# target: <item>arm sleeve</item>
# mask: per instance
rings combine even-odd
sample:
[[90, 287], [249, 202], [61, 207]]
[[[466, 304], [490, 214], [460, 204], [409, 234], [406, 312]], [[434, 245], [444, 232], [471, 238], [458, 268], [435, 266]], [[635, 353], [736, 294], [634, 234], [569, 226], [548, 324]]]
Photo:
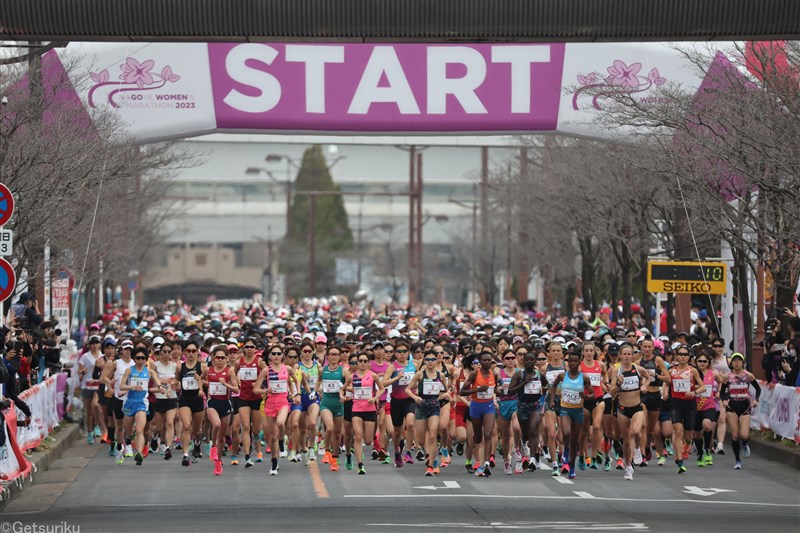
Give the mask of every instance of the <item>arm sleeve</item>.
[[755, 390], [756, 394], [756, 399], [757, 401], [760, 397], [761, 392], [761, 388], [757, 380], [755, 380], [751, 382], [751, 384]]

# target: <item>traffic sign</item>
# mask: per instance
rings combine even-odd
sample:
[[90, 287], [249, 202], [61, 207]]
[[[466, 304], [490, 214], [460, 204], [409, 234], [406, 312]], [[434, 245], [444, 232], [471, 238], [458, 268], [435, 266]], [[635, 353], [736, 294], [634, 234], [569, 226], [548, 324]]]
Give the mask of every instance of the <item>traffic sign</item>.
[[13, 231], [10, 230], [0, 229], [0, 256], [9, 256], [13, 254]]
[[654, 293], [662, 292], [669, 293], [708, 294], [726, 294], [727, 273], [726, 264], [722, 262], [653, 261], [649, 261], [648, 266], [648, 272], [647, 291]]
[[13, 213], [15, 205], [14, 197], [9, 189], [4, 184], [0, 183], [0, 226], [5, 225], [10, 219]]
[[13, 295], [16, 283], [16, 278], [14, 270], [11, 264], [6, 260], [0, 257], [0, 301], [5, 301]]

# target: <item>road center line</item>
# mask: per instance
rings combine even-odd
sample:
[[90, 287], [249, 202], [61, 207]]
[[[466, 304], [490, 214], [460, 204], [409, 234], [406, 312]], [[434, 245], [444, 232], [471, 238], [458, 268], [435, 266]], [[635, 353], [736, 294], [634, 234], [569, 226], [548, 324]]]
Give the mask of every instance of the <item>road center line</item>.
[[309, 471], [311, 476], [314, 489], [318, 498], [323, 499], [329, 498], [329, 494], [323, 481], [321, 477], [319, 469], [316, 461], [312, 461], [308, 466]]
[[568, 479], [566, 479], [562, 477], [554, 477], [553, 479], [558, 482], [564, 484], [574, 484], [574, 482]]

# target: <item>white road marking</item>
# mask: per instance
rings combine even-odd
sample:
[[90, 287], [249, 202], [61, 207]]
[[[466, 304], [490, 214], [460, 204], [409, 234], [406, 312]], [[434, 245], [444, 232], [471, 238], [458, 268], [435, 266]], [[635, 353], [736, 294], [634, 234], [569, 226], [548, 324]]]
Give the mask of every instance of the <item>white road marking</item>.
[[594, 496], [587, 492], [579, 491], [574, 491], [574, 493], [582, 498], [589, 499], [595, 499], [595, 496]]
[[[536, 495], [508, 495], [486, 494], [361, 494], [349, 494], [341, 497], [346, 498], [400, 499], [421, 498], [469, 498], [492, 499], [528, 499], [532, 500], [543, 499], [574, 500], [583, 500], [587, 499], [580, 496]], [[708, 500], [682, 499], [656, 499], [652, 498], [644, 499], [627, 498], [593, 497], [592, 500], [603, 501], [671, 503], [695, 503], [705, 505], [714, 505], [757, 506], [791, 508], [800, 508], [800, 504], [793, 504], [762, 502], [740, 501]]]
[[574, 482], [568, 479], [561, 477], [554, 477], [553, 479], [558, 482], [564, 484], [574, 484]]
[[534, 522], [516, 521], [514, 522], [493, 522], [481, 524], [469, 523], [422, 523], [418, 524], [400, 523], [376, 523], [366, 524], [367, 526], [421, 528], [456, 528], [479, 529], [514, 529], [537, 530], [554, 530], [558, 531], [569, 530], [608, 531], [646, 531], [650, 529], [643, 523], [612, 523], [590, 522]]
[[714, 495], [718, 493], [727, 492], [737, 492], [734, 490], [729, 489], [707, 488], [702, 488], [695, 486], [685, 486], [683, 487], [688, 490], [683, 490], [682, 492], [689, 494], [700, 496], [710, 496]]
[[435, 490], [452, 489], [457, 489], [461, 488], [457, 481], [444, 481], [444, 487], [439, 487], [431, 485], [425, 486], [414, 486], [413, 488], [417, 489], [430, 490], [437, 491]]

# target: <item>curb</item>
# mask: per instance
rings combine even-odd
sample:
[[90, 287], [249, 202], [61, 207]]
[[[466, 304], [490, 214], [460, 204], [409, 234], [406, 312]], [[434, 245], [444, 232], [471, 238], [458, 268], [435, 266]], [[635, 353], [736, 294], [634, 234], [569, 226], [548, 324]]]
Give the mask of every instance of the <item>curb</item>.
[[752, 452], [767, 460], [781, 463], [795, 469], [800, 470], [800, 453], [785, 446], [778, 442], [771, 442], [760, 438], [751, 434], [749, 445]]
[[24, 489], [25, 486], [30, 483], [35, 483], [37, 473], [48, 470], [51, 464], [60, 459], [66, 450], [71, 447], [72, 443], [80, 438], [80, 425], [76, 423], [68, 423], [61, 420], [59, 432], [52, 434], [53, 442], [48, 442], [49, 449], [45, 451], [36, 452], [28, 458], [33, 466], [33, 481], [25, 481], [19, 485], [16, 483], [10, 483], [7, 487], [9, 491], [4, 499], [0, 503], [0, 511], [2, 511], [9, 502], [17, 498]]

